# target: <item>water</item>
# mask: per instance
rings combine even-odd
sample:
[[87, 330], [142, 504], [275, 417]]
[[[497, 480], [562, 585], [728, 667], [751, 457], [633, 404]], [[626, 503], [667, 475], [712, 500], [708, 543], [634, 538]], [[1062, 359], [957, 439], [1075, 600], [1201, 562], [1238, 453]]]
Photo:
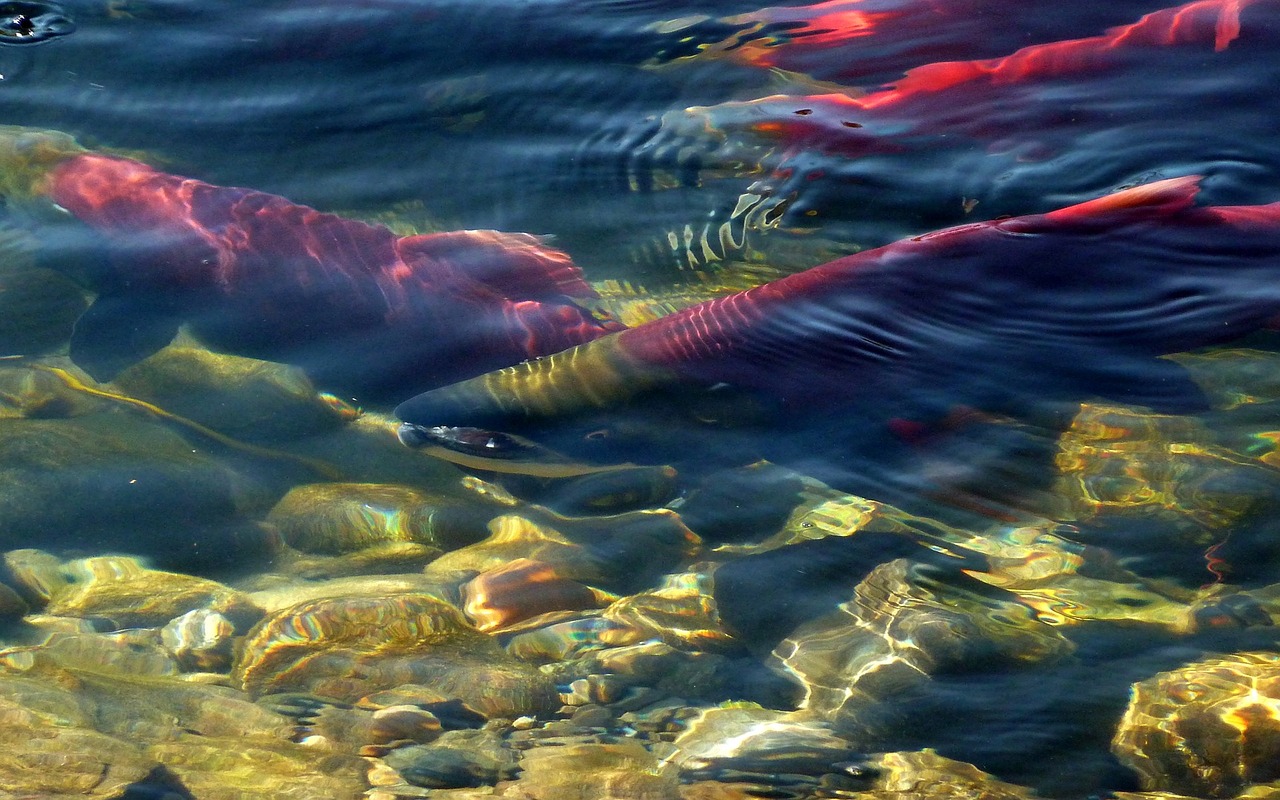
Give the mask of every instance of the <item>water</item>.
[[[0, 48], [0, 124], [66, 132], [81, 144], [222, 187], [246, 187], [344, 217], [384, 221], [399, 233], [486, 229], [531, 233], [569, 254], [590, 282], [627, 282], [662, 311], [947, 226], [1047, 212], [1151, 181], [1201, 175], [1197, 206], [1258, 205], [1280, 201], [1280, 147], [1276, 135], [1280, 6], [1271, 1], [1196, 4], [1108, 42], [1065, 48], [1056, 60], [1012, 63], [992, 83], [931, 63], [1001, 58], [1021, 48], [1095, 36], [1168, 7], [1158, 0], [1003, 8], [997, 3], [847, 2], [830, 10], [882, 13], [881, 30], [836, 46], [803, 25], [815, 12], [739, 2], [219, 2], [66, 2], [53, 39]], [[799, 627], [827, 618], [877, 566], [902, 558], [915, 565], [901, 583], [874, 584], [909, 607], [944, 608], [991, 625], [951, 639], [898, 629], [938, 648], [926, 682], [909, 682], [856, 712], [836, 703], [822, 712], [850, 731], [874, 731], [872, 750], [932, 748], [1050, 797], [1082, 797], [1140, 787], [1108, 745], [1135, 682], [1216, 653], [1275, 649], [1275, 431], [1274, 228], [1239, 236], [1175, 215], [1176, 225], [1033, 235], [992, 259], [985, 238], [932, 273], [932, 260], [767, 313], [768, 328], [745, 336], [742, 361], [656, 396], [547, 421], [501, 418], [497, 426], [531, 440], [512, 445], [516, 473], [555, 459], [674, 466], [681, 477], [672, 506], [705, 543], [723, 619], [736, 638], [736, 680], [704, 700], [749, 699], [784, 709], [799, 698], [767, 654]], [[336, 450], [323, 420], [311, 431], [293, 411], [252, 421], [269, 400], [256, 396], [219, 418], [218, 383], [153, 404], [228, 434], [227, 442], [128, 402], [146, 381], [108, 387], [107, 412], [80, 414], [89, 394], [74, 388], [11, 419], [7, 472], [4, 549], [36, 546], [73, 557], [125, 550], [167, 566], [236, 580], [271, 567], [255, 525], [290, 486], [323, 478]], [[157, 288], [143, 272], [171, 269], [185, 251], [125, 213], [92, 231], [4, 180], [12, 249], [106, 297], [80, 322], [109, 317], [109, 364], [104, 380], [170, 339], [175, 319], [223, 351], [305, 365], [320, 386], [375, 416], [421, 392], [523, 359], [475, 345], [501, 323], [487, 306], [409, 305], [410, 311], [451, 318], [444, 333], [400, 339], [361, 326], [356, 289], [307, 294], [254, 261], [262, 303]], [[859, 536], [806, 534], [778, 550], [755, 546], [785, 527], [813, 481], [895, 507]], [[427, 485], [442, 473], [398, 453], [352, 454], [337, 469], [343, 480]], [[508, 476], [513, 491], [561, 508], [620, 493], [608, 473], [589, 489]], [[1021, 656], [1012, 632], [1045, 628], [1066, 639], [1061, 657]], [[1016, 565], [1066, 554], [1070, 565], [1029, 589]], [[78, 314], [75, 289], [31, 295], [49, 317]], [[662, 558], [631, 545], [612, 554], [645, 576]], [[663, 480], [648, 472], [635, 506], [667, 504]], [[1248, 347], [1215, 357], [1152, 358], [1204, 346]], [[14, 356], [57, 350], [66, 340], [54, 325], [53, 344], [23, 339]], [[1011, 551], [1027, 528], [1051, 537], [1044, 551]], [[464, 456], [515, 441], [465, 435]], [[23, 381], [12, 405], [51, 390]], [[496, 424], [486, 419], [413, 419], [428, 424]], [[210, 461], [184, 461], [171, 436]], [[336, 222], [311, 244], [347, 235]], [[251, 252], [281, 231], [264, 224]], [[1245, 277], [1222, 277], [1241, 263], [1255, 264]], [[743, 471], [762, 457], [781, 467]]]

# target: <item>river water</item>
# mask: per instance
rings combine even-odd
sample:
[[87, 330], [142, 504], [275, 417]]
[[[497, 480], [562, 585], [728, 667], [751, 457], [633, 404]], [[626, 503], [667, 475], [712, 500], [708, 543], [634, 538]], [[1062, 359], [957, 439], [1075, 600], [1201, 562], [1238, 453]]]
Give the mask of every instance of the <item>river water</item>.
[[[601, 577], [560, 564], [559, 574], [623, 596], [647, 591], [666, 574], [701, 575], [719, 615], [721, 671], [713, 687], [679, 696], [692, 709], [738, 700], [807, 713], [863, 754], [931, 749], [1045, 797], [1087, 797], [1147, 789], [1218, 798], [1280, 778], [1273, 742], [1280, 696], [1265, 689], [1239, 732], [1200, 691], [1170, 692], [1193, 723], [1154, 722], [1146, 760], [1129, 755], [1117, 735], [1136, 682], [1220, 655], [1276, 652], [1280, 468], [1275, 278], [1280, 276], [1280, 214], [1224, 233], [1183, 209], [1121, 223], [1000, 236], [876, 263], [903, 278], [821, 285], [808, 300], [761, 311], [770, 322], [734, 359], [667, 390], [548, 420], [410, 418], [413, 423], [485, 427], [432, 452], [529, 503], [609, 528], [602, 515], [666, 508], [698, 543], [677, 554], [641, 539], [610, 545]], [[1272, 0], [1065, 2], [840, 0], [809, 6], [651, 0], [267, 0], [255, 3], [167, 0], [0, 4], [12, 34], [0, 40], [0, 125], [64, 133], [84, 148], [220, 187], [243, 187], [407, 235], [460, 230], [522, 231], [567, 254], [601, 298], [581, 301], [594, 325], [634, 326], [689, 305], [943, 228], [1044, 213], [1156, 181], [1200, 175], [1195, 207], [1258, 206], [1280, 201], [1280, 5]], [[447, 364], [411, 361], [417, 345], [351, 328], [342, 290], [318, 303], [266, 277], [263, 315], [290, 308], [307, 321], [286, 335], [244, 310], [181, 298], [185, 240], [131, 207], [96, 218], [13, 176], [26, 167], [4, 149], [6, 308], [0, 515], [1, 549], [39, 548], [67, 561], [116, 553], [256, 591], [308, 575], [280, 556], [274, 505], [290, 488], [323, 479], [435, 490], [462, 475], [390, 440], [368, 452], [263, 395], [225, 396], [226, 373], [113, 379], [175, 332], [150, 326], [166, 302], [182, 306], [180, 347], [303, 365], [345, 426], [360, 410], [389, 431], [397, 402], [548, 350], [502, 360], [459, 333]], [[821, 775], [857, 776], [836, 757], [798, 777], [760, 756], [719, 772], [683, 772], [683, 787], [710, 778], [757, 797], [840, 796]], [[125, 297], [103, 347], [67, 352], [80, 291], [86, 299]], [[590, 477], [623, 462], [647, 467], [623, 486], [545, 479], [547, 462]], [[1237, 766], [1239, 780], [1166, 766], [1200, 747]], [[16, 612], [5, 643], [39, 650], [43, 627]], [[32, 265], [73, 282], [20, 295], [15, 277]], [[268, 206], [248, 252], [294, 234]], [[497, 562], [427, 575], [452, 592]], [[10, 562], [10, 581], [32, 615], [47, 602]], [[107, 374], [87, 361], [102, 348], [126, 352]], [[183, 463], [167, 436], [210, 462]], [[365, 575], [421, 571], [312, 566]], [[40, 42], [19, 18], [54, 28]], [[154, 286], [128, 265], [165, 272]]]

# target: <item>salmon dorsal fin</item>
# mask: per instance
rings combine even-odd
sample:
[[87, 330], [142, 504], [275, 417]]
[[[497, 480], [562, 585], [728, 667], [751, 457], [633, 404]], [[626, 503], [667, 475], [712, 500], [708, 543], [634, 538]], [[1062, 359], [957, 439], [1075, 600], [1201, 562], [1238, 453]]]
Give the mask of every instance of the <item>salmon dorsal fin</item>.
[[1192, 175], [1158, 181], [1129, 188], [1101, 197], [1039, 215], [1013, 218], [996, 223], [997, 227], [1008, 232], [1030, 234], [1060, 229], [1064, 226], [1078, 227], [1114, 225], [1120, 223], [1173, 215], [1192, 207], [1202, 176]]
[[586, 283], [580, 270], [565, 252], [544, 244], [538, 237], [523, 233], [510, 233], [488, 230], [462, 230], [405, 237], [397, 241], [396, 249], [401, 258], [409, 264], [424, 257], [436, 262], [440, 268], [463, 275], [486, 286], [507, 299], [517, 300], [563, 297], [595, 298], [597, 293]]
[[1136, 212], [1145, 215], [1161, 215], [1175, 213], [1191, 206], [1198, 191], [1201, 175], [1193, 175], [1163, 180], [1132, 187], [1098, 198], [1051, 212], [1044, 216], [1057, 221], [1083, 221]]

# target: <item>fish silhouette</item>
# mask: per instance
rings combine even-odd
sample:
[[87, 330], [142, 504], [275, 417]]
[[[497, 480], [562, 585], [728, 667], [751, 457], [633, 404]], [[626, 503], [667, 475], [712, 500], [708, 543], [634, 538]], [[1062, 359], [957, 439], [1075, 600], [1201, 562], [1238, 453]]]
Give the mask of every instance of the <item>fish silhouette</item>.
[[[1152, 51], [1181, 47], [1212, 54], [1227, 50], [1242, 34], [1241, 12], [1256, 6], [1265, 11], [1274, 0], [1195, 0], [1185, 5], [1154, 11], [1129, 24], [1114, 27], [1099, 35], [1031, 45], [1001, 57], [974, 60], [940, 61], [915, 66], [893, 82], [865, 91], [854, 89], [807, 95], [779, 95], [691, 108], [668, 116], [664, 124], [730, 135], [748, 135], [777, 143], [785, 149], [818, 150], [847, 157], [901, 151], [917, 137], [958, 136], [991, 141], [1019, 134], [1020, 126], [1011, 123], [1039, 117], [1039, 127], [1057, 119], [1044, 119], [1045, 111], [1058, 109], [1053, 101], [1064, 88], [1060, 82], [1100, 75], [1150, 61]], [[1258, 18], [1259, 27], [1265, 29], [1268, 16]]]
[[[397, 407], [405, 443], [421, 442], [431, 426], [467, 426], [524, 431], [623, 407], [642, 408], [666, 394], [732, 388], [758, 398], [786, 425], [849, 425], [856, 419], [939, 421], [963, 407], [1007, 415], [1026, 414], [1051, 399], [1100, 395], [1165, 411], [1195, 411], [1205, 402], [1179, 366], [1158, 356], [1229, 341], [1266, 326], [1280, 313], [1280, 205], [1196, 207], [1199, 178], [1192, 176], [1151, 183], [1041, 215], [1016, 217], [953, 227], [862, 252], [542, 358], [418, 395]], [[887, 426], [909, 432], [910, 424]]]
[[135, 160], [83, 151], [57, 161], [39, 181], [39, 191], [109, 240], [111, 265], [97, 281], [98, 298], [77, 323], [71, 345], [71, 359], [100, 381], [167, 344], [184, 321], [196, 336], [214, 349], [301, 365], [321, 387], [373, 400], [452, 381], [577, 345], [623, 326], [597, 317], [574, 300], [596, 295], [567, 255], [526, 234], [491, 231], [459, 231], [400, 237], [387, 228], [327, 214], [260, 191], [218, 186], [165, 173]]
[[[1269, 129], [1252, 121], [1272, 102], [1270, 74], [1280, 6], [1275, 0], [1197, 0], [1158, 10], [1097, 35], [1033, 44], [993, 58], [920, 63], [888, 83], [863, 88], [832, 86], [667, 111], [658, 122], [636, 127], [650, 171], [683, 176], [688, 183], [731, 177], [752, 178], [752, 192], [767, 198], [782, 229], [823, 227], [829, 236], [878, 246], [908, 233], [958, 223], [978, 208], [984, 216], [1038, 212], [1089, 197], [1100, 187], [1149, 180], [1168, 165], [1180, 165], [1178, 174], [1212, 171], [1215, 179], [1258, 185], [1258, 170], [1276, 171]], [[1238, 167], [1241, 143], [1250, 143], [1249, 168]]]
[[801, 73], [820, 79], [865, 85], [877, 78], [889, 79], [923, 63], [997, 56], [1027, 44], [1085, 36], [1132, 19], [1135, 9], [1159, 9], [1159, 0], [1079, 6], [1069, 15], [1048, 14], [1042, 5], [992, 0], [827, 0], [809, 5], [764, 7], [754, 11], [714, 19], [696, 16], [653, 26], [677, 39], [654, 60], [655, 64], [690, 59], [725, 59], [744, 66]]

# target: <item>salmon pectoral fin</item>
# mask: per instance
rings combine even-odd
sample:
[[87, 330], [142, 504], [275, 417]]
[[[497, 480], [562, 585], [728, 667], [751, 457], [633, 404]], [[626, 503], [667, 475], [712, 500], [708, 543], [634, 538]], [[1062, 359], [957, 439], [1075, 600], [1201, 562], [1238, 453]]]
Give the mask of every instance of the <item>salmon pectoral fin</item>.
[[127, 296], [105, 295], [99, 297], [75, 323], [70, 345], [70, 356], [73, 362], [99, 382], [111, 381], [121, 371], [153, 354], [171, 342], [177, 333], [179, 320], [166, 305], [138, 300]]

